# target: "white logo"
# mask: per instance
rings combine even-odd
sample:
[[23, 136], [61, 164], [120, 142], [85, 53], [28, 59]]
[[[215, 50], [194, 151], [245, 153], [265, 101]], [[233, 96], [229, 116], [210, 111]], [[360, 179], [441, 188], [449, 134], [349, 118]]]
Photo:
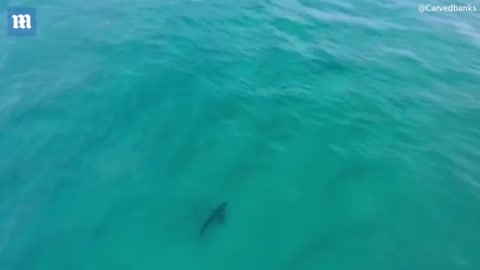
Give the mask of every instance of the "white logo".
[[28, 28], [26, 29], [31, 29], [31, 19], [30, 15], [26, 14], [22, 15], [22, 14], [18, 15], [12, 15], [13, 21], [13, 28], [16, 29], [23, 29]]

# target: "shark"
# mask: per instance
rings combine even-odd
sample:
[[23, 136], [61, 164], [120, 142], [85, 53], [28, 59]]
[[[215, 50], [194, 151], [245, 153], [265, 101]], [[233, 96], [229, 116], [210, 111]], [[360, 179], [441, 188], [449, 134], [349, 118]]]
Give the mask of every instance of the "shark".
[[225, 214], [228, 204], [229, 203], [225, 202], [220, 203], [217, 207], [213, 209], [208, 217], [204, 222], [202, 226], [200, 231], [200, 235], [203, 236], [209, 228], [215, 224], [223, 224], [225, 221]]

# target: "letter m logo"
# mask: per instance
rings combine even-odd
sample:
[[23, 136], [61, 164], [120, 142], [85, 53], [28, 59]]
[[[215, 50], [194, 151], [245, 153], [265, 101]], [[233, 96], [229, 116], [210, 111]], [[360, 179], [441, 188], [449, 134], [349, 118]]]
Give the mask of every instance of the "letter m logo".
[[13, 28], [15, 29], [19, 29], [19, 28], [23, 29], [28, 28], [26, 29], [31, 29], [31, 16], [28, 14], [23, 14], [25, 15], [19, 14], [21, 15], [12, 15], [13, 23]]
[[9, 36], [36, 36], [36, 8], [14, 7], [10, 7], [12, 8], [8, 8], [7, 17], [7, 32]]

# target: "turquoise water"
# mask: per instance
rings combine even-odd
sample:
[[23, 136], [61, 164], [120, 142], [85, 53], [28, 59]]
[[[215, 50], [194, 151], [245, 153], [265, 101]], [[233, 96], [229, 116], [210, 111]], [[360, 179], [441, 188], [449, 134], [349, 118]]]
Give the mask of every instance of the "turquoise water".
[[[99, 1], [52, 0], [47, 4], [36, 1], [8, 1], [8, 5], [37, 6], [38, 28], [36, 38], [0, 37], [0, 270], [43, 270], [274, 269], [422, 269], [480, 269], [480, 13], [418, 13], [416, 1], [318, 1], [296, 0], [260, 1], [181, 0]], [[222, 201], [229, 202], [224, 225], [212, 227], [204, 237], [199, 237], [199, 230], [212, 209]], [[0, 30], [5, 31], [5, 21], [0, 19]], [[6, 4], [2, 4], [1, 15], [6, 14]]]

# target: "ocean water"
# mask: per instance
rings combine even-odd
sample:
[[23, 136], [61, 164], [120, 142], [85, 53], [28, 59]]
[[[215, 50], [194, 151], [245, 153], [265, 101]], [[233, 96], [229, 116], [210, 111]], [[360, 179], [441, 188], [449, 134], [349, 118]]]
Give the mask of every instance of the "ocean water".
[[[454, 4], [478, 4], [478, 12], [418, 12], [418, 4], [452, 4], [447, 2], [294, 0], [198, 0], [80, 1], [74, 0], [26, 1], [2, 2], [0, 13], [3, 18], [7, 6], [37, 7], [38, 27], [36, 38], [6, 37], [5, 20], [0, 20], [0, 250], [0, 270], [95, 270], [222, 269], [226, 270], [387, 269], [480, 269], [480, 2], [470, 1]], [[224, 200], [228, 202], [224, 223], [212, 226], [202, 238], [198, 232], [211, 210]]]

